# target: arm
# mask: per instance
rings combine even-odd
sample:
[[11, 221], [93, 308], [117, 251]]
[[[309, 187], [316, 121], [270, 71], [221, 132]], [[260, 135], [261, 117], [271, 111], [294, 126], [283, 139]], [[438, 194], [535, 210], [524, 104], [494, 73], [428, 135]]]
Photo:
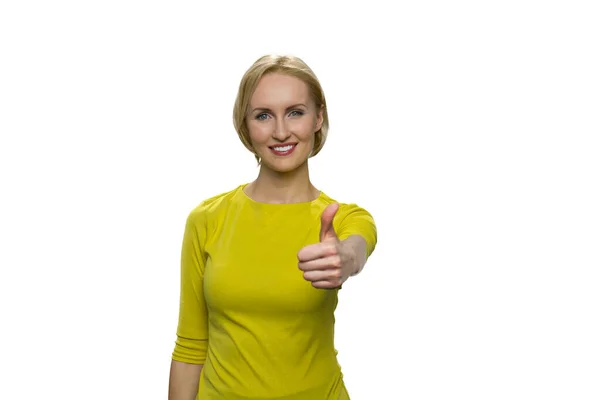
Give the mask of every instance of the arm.
[[200, 209], [190, 213], [186, 222], [181, 255], [181, 276], [179, 318], [177, 329], [177, 337], [172, 357], [169, 380], [169, 400], [194, 400], [197, 396], [201, 372], [206, 359], [208, 340], [207, 312], [203, 288], [205, 260], [204, 246], [206, 235], [206, 224], [204, 212]]
[[349, 255], [350, 276], [354, 276], [360, 273], [364, 267], [367, 261], [367, 242], [362, 236], [358, 235], [351, 235], [346, 239], [341, 241], [341, 246], [346, 250]]
[[377, 241], [377, 230], [372, 216], [365, 210], [353, 204], [341, 206], [337, 204], [329, 204], [321, 215], [321, 223], [320, 242], [303, 247], [298, 254], [298, 268], [304, 272], [302, 276], [316, 288], [327, 289], [341, 288], [343, 283], [350, 277], [356, 275], [361, 272], [374, 249]]
[[366, 210], [354, 204], [347, 204], [343, 207], [340, 207], [337, 224], [337, 229], [341, 242], [341, 246], [348, 259], [349, 276], [354, 276], [360, 273], [366, 264], [368, 259], [374, 251], [377, 243], [377, 230], [373, 216]]
[[169, 387], [168, 400], [195, 400], [198, 392], [199, 378], [203, 365], [191, 364], [172, 360], [171, 365], [169, 381]]

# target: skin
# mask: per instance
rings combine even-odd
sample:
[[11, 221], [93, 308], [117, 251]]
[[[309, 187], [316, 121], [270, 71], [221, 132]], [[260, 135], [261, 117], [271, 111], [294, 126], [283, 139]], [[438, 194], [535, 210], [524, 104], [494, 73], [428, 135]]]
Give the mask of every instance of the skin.
[[203, 365], [190, 364], [172, 360], [171, 362], [168, 393], [168, 400], [195, 400], [197, 395], [199, 384], [199, 379], [203, 366]]

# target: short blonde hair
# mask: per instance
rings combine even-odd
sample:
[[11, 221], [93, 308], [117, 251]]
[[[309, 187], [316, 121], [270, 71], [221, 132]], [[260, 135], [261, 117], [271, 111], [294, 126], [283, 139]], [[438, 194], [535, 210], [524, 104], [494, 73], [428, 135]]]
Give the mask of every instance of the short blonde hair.
[[260, 160], [251, 143], [249, 132], [246, 122], [251, 98], [261, 78], [268, 73], [280, 73], [296, 77], [305, 82], [309, 88], [309, 92], [318, 112], [323, 108], [323, 122], [321, 128], [316, 132], [313, 149], [309, 157], [313, 157], [320, 152], [326, 141], [329, 125], [325, 96], [320, 83], [315, 74], [304, 61], [297, 57], [286, 55], [266, 55], [261, 57], [246, 71], [241, 80], [233, 111], [233, 123], [239, 137], [245, 147], [253, 153], [260, 164]]

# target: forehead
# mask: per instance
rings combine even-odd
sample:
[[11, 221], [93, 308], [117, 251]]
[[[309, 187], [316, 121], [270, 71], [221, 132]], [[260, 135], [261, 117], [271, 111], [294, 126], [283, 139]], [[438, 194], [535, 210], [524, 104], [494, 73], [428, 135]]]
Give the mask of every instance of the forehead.
[[307, 83], [296, 77], [278, 73], [270, 73], [263, 76], [260, 80], [253, 94], [250, 102], [252, 107], [257, 107], [261, 106], [266, 107], [284, 107], [289, 104], [304, 103], [309, 102], [309, 89]]

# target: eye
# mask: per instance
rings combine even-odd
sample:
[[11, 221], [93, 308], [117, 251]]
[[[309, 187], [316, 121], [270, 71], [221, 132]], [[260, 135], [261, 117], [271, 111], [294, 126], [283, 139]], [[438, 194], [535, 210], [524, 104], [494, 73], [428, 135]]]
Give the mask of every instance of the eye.
[[300, 110], [293, 110], [290, 114], [290, 116], [294, 117], [295, 116], [300, 116], [304, 115], [304, 112]]
[[260, 113], [262, 114], [258, 114], [255, 118], [260, 121], [263, 121], [267, 119], [268, 117], [269, 116], [265, 113]]

